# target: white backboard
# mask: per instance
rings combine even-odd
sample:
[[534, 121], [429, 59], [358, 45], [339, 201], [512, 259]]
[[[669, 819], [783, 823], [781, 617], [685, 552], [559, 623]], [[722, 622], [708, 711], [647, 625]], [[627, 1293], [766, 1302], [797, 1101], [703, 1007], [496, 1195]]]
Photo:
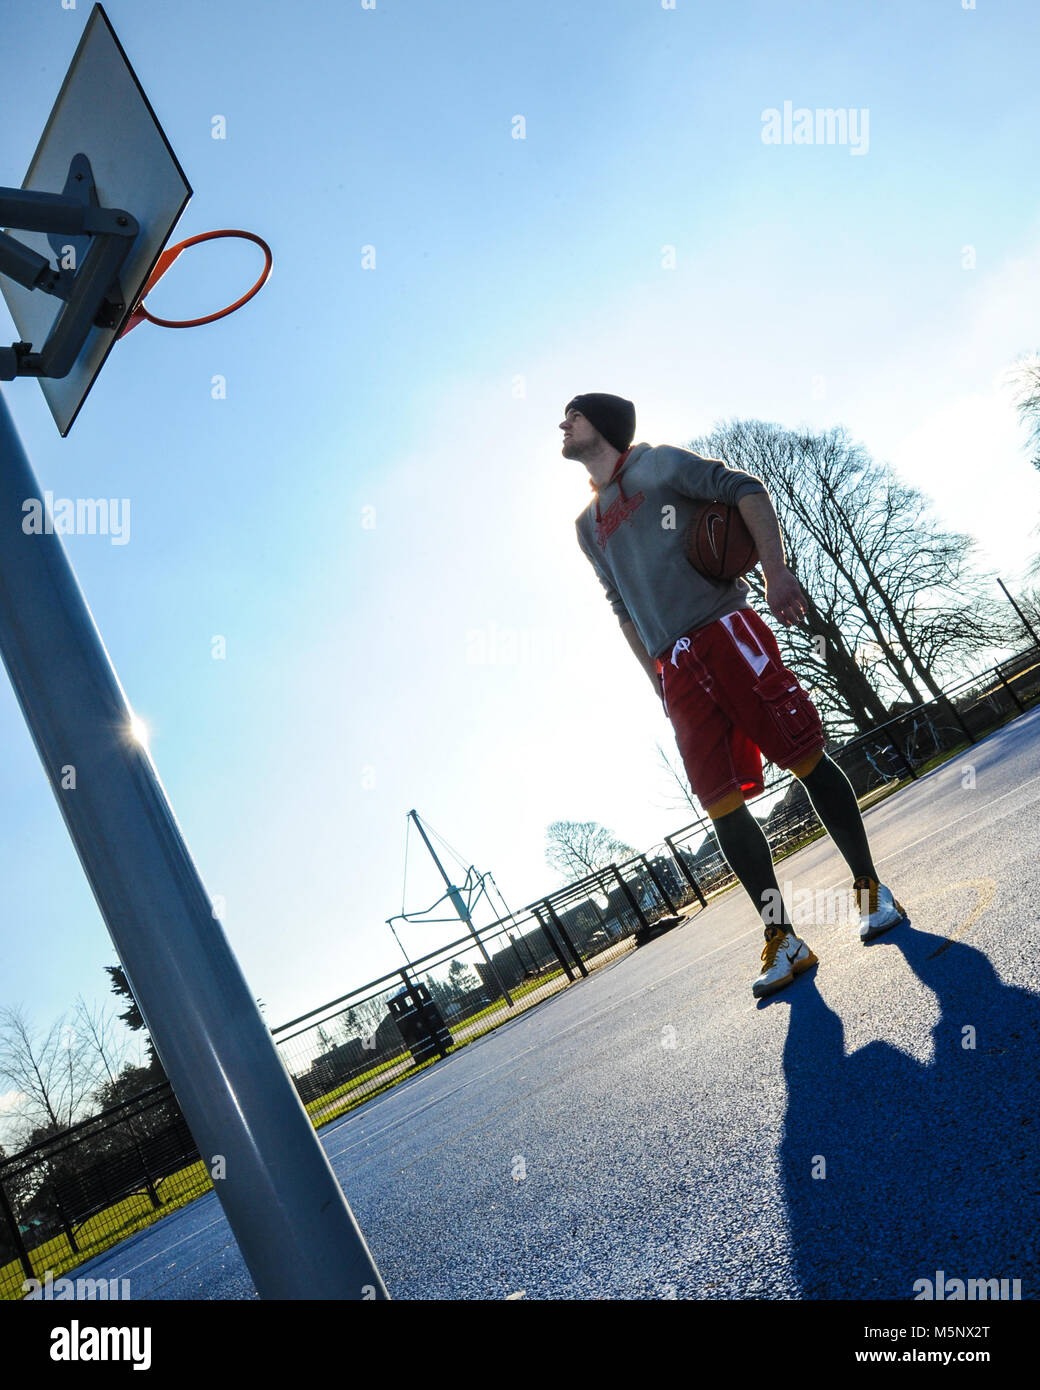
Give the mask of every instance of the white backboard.
[[[66, 435], [139, 296], [192, 191], [101, 5], [95, 4], [22, 186], [26, 190], [63, 193], [72, 157], [81, 152], [89, 158], [100, 204], [130, 212], [141, 228], [119, 277], [126, 309], [120, 323], [113, 329], [93, 328], [76, 363], [65, 379], [38, 378], [61, 435]], [[58, 299], [0, 276], [0, 285], [20, 339], [29, 342], [39, 352], [64, 304]], [[9, 234], [58, 265], [61, 237], [9, 229]], [[11, 183], [0, 170], [0, 183]]]

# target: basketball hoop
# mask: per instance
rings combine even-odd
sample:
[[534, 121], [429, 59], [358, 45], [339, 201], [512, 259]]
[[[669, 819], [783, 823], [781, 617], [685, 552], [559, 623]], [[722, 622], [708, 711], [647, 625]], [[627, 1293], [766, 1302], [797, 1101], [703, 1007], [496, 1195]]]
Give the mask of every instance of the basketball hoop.
[[[142, 321], [147, 321], [157, 326], [168, 328], [192, 328], [213, 322], [234, 312], [246, 304], [265, 284], [271, 272], [273, 261], [270, 247], [260, 236], [244, 230], [222, 229], [198, 234], [173, 245], [160, 254], [154, 270], [145, 285], [142, 293], [119, 337], [124, 336]], [[146, 308], [144, 300], [183, 250], [198, 243], [219, 238], [239, 238], [254, 242], [263, 250], [265, 260], [264, 267], [258, 279], [248, 291], [230, 305], [211, 314], [184, 320], [163, 319], [153, 315]]]

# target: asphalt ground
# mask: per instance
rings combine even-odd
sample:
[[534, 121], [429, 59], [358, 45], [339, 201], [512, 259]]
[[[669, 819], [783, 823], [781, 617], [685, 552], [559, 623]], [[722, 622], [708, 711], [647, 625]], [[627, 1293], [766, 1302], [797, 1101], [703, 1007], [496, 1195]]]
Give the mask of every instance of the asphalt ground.
[[[786, 990], [759, 1004], [750, 993], [762, 943], [757, 914], [739, 887], [715, 900], [685, 925], [626, 956], [321, 1131], [322, 1141], [394, 1299], [841, 1299], [914, 1299], [921, 1279], [1019, 1279], [1022, 1299], [1037, 1298], [1040, 1177], [1036, 1091], [1040, 1037], [1036, 865], [1040, 834], [1040, 714], [1037, 710], [865, 813], [878, 870], [912, 920], [864, 947], [843, 907], [851, 876], [827, 837], [777, 865], [789, 907], [800, 916], [809, 889], [826, 919], [829, 889], [840, 919], [799, 925], [821, 962]], [[134, 1300], [225, 1300], [257, 1297], [215, 1196], [209, 1195], [74, 1271], [75, 1277], [128, 1278]]]

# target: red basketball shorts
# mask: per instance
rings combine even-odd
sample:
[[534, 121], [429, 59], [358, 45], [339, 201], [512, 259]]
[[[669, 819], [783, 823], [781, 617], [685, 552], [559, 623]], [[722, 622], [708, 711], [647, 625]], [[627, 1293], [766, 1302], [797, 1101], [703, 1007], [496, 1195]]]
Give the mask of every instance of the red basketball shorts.
[[785, 667], [773, 633], [755, 610], [747, 607], [685, 635], [656, 664], [662, 675], [664, 702], [692, 790], [704, 807], [737, 790], [753, 796], [763, 790], [762, 756], [785, 770], [826, 745], [826, 737], [818, 712], [793, 673]]

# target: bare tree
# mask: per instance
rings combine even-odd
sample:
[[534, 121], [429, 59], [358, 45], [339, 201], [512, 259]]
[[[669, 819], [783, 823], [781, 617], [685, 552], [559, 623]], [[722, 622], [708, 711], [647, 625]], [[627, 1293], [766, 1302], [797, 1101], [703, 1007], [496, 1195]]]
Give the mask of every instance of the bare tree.
[[679, 788], [680, 797], [672, 795], [666, 809], [691, 809], [697, 816], [701, 814], [700, 807], [694, 798], [681, 762], [670, 757], [659, 742], [656, 746], [662, 766], [666, 772], [670, 781]]
[[98, 1006], [89, 1007], [81, 994], [77, 999], [73, 1015], [73, 1026], [82, 1038], [85, 1051], [92, 1048], [102, 1071], [109, 1082], [114, 1082], [127, 1063], [132, 1044], [130, 1039], [117, 1033], [114, 1019]]
[[[833, 736], [842, 737], [884, 721], [888, 708], [857, 656], [867, 636], [865, 617], [812, 537], [801, 524], [789, 497], [797, 491], [802, 471], [796, 434], [776, 425], [754, 420], [731, 421], [688, 446], [696, 452], [713, 456], [762, 478], [768, 488], [783, 532], [788, 566], [797, 576], [807, 599], [807, 615], [802, 625], [777, 630], [777, 640], [787, 666], [797, 674], [817, 704]], [[765, 585], [759, 570], [745, 577], [752, 593], [764, 603]]]
[[[1040, 352], [1020, 358], [1011, 369], [1011, 382], [1015, 392], [1016, 405], [1021, 421], [1028, 427], [1028, 447], [1032, 453], [1031, 462], [1035, 468], [1040, 469]], [[1033, 581], [1040, 579], [1040, 552], [1038, 552], [1027, 572], [1027, 577]], [[1034, 528], [1033, 535], [1040, 538], [1040, 526]]]
[[[1034, 633], [1040, 633], [1040, 586], [1035, 584], [1014, 594], [1015, 600], [1024, 617], [1025, 621], [1015, 612], [1014, 616], [1014, 638], [1016, 645], [1034, 644], [1035, 640]], [[1040, 557], [1038, 559], [1036, 568], [1040, 571]]]
[[[840, 432], [831, 432], [834, 440], [809, 436], [807, 454], [812, 458], [837, 543], [825, 553], [849, 584], [862, 588], [870, 624], [885, 655], [889, 668], [917, 703], [923, 699], [916, 680], [936, 699], [942, 695], [942, 683], [995, 646], [1005, 644], [1011, 632], [1007, 612], [997, 599], [993, 576], [974, 567], [977, 544], [969, 535], [941, 530], [924, 494], [902, 483], [888, 470], [868, 463], [869, 485], [863, 498], [857, 489], [846, 489], [842, 496], [827, 475], [847, 457], [863, 453]], [[855, 560], [846, 557], [849, 545]]]
[[556, 821], [549, 825], [546, 832], [546, 859], [550, 867], [568, 881], [586, 876], [613, 863], [630, 858], [637, 852], [597, 822]]
[[23, 1124], [25, 1133], [41, 1131], [48, 1133], [66, 1128], [80, 1117], [101, 1074], [92, 1043], [61, 1016], [45, 1034], [34, 1028], [21, 1009], [7, 1007], [0, 1010], [0, 1077], [13, 1086], [21, 1097], [15, 1113]]
[[1040, 470], [1040, 353], [1025, 356], [1015, 363], [1012, 369], [1012, 380], [1015, 390], [1016, 407], [1029, 432], [1029, 444], [1034, 453], [1031, 461], [1034, 467]]

